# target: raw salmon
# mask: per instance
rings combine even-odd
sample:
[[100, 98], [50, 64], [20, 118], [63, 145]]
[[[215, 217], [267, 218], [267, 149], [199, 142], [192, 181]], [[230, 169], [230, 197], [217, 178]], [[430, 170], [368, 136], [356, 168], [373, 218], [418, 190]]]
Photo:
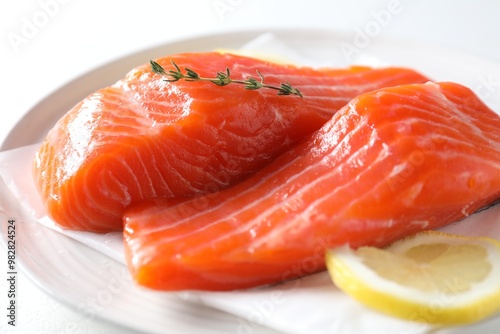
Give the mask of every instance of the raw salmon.
[[161, 201], [138, 204], [124, 212], [127, 263], [136, 281], [142, 286], [164, 290], [196, 289], [205, 290], [231, 290], [270, 284], [324, 270], [324, 253], [326, 248], [346, 244], [356, 247], [363, 245], [383, 246], [395, 240], [421, 230], [437, 228], [459, 220], [488, 205], [500, 197], [500, 117], [479, 100], [471, 90], [456, 83], [425, 83], [383, 89], [356, 97], [306, 141], [285, 153], [269, 165], [241, 183], [216, 193], [203, 196], [175, 205], [161, 205]]
[[37, 153], [34, 165], [35, 180], [50, 217], [64, 228], [101, 232], [122, 230], [122, 214], [124, 209], [138, 200], [161, 197], [176, 197], [216, 191], [242, 180], [271, 161], [306, 136], [317, 130], [342, 106], [359, 93], [390, 85], [427, 81], [425, 77], [411, 70], [394, 68], [378, 69], [359, 67], [317, 70], [310, 68], [282, 65], [246, 57], [214, 53], [193, 53], [173, 55], [156, 61], [167, 70], [172, 69], [171, 59], [182, 69], [189, 67], [204, 77], [214, 77], [217, 72], [230, 67], [233, 79], [257, 78], [257, 69], [264, 75], [266, 84], [276, 85], [288, 81], [303, 92], [304, 98], [293, 96], [277, 96], [276, 91], [268, 89], [249, 91], [238, 85], [219, 87], [210, 82], [164, 81], [162, 77], [152, 72], [149, 65], [139, 66], [114, 85], [95, 92], [79, 103], [62, 118], [49, 133]]

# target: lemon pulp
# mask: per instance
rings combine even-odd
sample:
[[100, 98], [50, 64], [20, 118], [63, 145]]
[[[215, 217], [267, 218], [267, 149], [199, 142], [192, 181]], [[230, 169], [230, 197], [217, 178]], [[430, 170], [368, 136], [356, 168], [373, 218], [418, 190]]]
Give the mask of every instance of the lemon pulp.
[[427, 231], [399, 241], [384, 249], [372, 247], [362, 247], [354, 250], [346, 246], [328, 251], [326, 261], [328, 269], [333, 281], [339, 288], [366, 305], [388, 314], [409, 320], [442, 324], [461, 324], [475, 322], [500, 311], [500, 242], [490, 238], [465, 237], [437, 232]]

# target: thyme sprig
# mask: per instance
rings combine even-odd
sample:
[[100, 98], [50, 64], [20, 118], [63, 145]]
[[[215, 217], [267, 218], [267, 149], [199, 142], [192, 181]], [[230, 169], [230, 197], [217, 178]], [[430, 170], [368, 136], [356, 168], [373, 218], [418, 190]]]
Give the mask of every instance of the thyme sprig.
[[260, 80], [250, 77], [245, 80], [236, 80], [231, 78], [231, 74], [228, 67], [225, 72], [217, 72], [215, 78], [209, 78], [201, 77], [198, 73], [191, 69], [186, 67], [185, 69], [185, 73], [183, 73], [177, 64], [172, 60], [170, 60], [175, 70], [170, 70], [166, 71], [161, 65], [151, 59], [150, 62], [151, 68], [154, 73], [168, 77], [169, 78], [164, 81], [173, 82], [183, 79], [187, 81], [208, 81], [213, 83], [218, 86], [226, 86], [232, 83], [239, 84], [243, 84], [245, 89], [251, 90], [255, 90], [263, 88], [267, 88], [277, 90], [277, 95], [281, 96], [284, 95], [296, 95], [302, 98], [303, 96], [299, 89], [295, 88], [287, 81], [284, 83], [280, 83], [280, 86], [275, 86], [264, 83], [264, 76], [257, 70]]

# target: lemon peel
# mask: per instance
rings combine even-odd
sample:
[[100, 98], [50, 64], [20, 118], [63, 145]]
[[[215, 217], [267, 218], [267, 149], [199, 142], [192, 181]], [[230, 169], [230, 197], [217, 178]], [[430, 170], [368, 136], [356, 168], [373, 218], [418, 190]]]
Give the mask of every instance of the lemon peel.
[[421, 322], [445, 325], [454, 325], [472, 323], [490, 316], [500, 311], [500, 242], [494, 239], [482, 237], [468, 237], [432, 231], [426, 231], [398, 241], [386, 248], [362, 247], [355, 250], [347, 246], [328, 250], [326, 256], [326, 264], [331, 277], [337, 287], [365, 305], [384, 313], [404, 319]]

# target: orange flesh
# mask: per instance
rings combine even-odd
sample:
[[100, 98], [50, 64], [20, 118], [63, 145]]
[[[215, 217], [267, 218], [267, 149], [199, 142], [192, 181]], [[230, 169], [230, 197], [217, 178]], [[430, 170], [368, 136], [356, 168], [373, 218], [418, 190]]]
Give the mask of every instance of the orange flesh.
[[234, 79], [257, 77], [256, 70], [264, 74], [266, 83], [273, 85], [288, 81], [303, 92], [304, 99], [294, 96], [277, 96], [276, 91], [267, 89], [248, 91], [235, 84], [219, 88], [210, 82], [165, 82], [146, 65], [134, 69], [113, 86], [101, 89], [78, 104], [63, 117], [50, 132], [37, 153], [34, 165], [34, 177], [49, 215], [55, 222], [64, 228], [100, 232], [122, 230], [122, 213], [128, 206], [142, 200], [163, 197], [175, 198], [220, 190], [245, 179], [318, 129], [339, 109], [358, 94], [375, 89], [399, 84], [425, 82], [426, 78], [411, 70], [391, 68], [387, 69], [373, 69], [358, 67], [338, 70], [330, 69], [319, 70], [276, 64], [245, 57], [215, 53], [195, 53], [174, 55], [156, 60], [168, 71], [173, 68], [170, 59], [174, 60], [181, 68], [190, 67], [206, 78], [229, 67]]
[[500, 118], [477, 98], [469, 89], [454, 83], [428, 83], [387, 88], [356, 97], [304, 143], [289, 150], [269, 165], [241, 183], [227, 189], [176, 204], [168, 202], [141, 203], [127, 210], [124, 217], [127, 262], [136, 282], [150, 288], [164, 290], [198, 289], [203, 290], [233, 290], [274, 283], [324, 270], [324, 249], [348, 243], [355, 247], [366, 245], [382, 246], [420, 230], [440, 227], [463, 218], [500, 197]]

